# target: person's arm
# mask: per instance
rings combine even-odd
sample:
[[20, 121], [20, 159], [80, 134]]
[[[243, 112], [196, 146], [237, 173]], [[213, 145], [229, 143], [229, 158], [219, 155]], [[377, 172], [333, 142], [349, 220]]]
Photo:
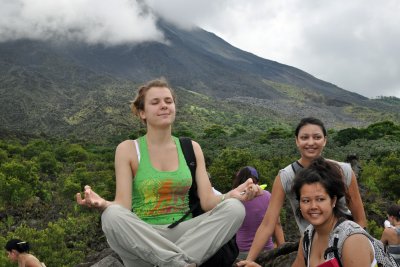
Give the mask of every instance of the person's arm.
[[341, 261], [344, 267], [350, 267], [354, 266], [361, 267], [370, 267], [372, 262], [374, 258], [374, 254], [370, 242], [366, 236], [362, 234], [355, 234], [348, 237], [343, 243]]
[[89, 207], [94, 207], [103, 210], [113, 203], [118, 204], [130, 210], [132, 206], [132, 178], [138, 166], [137, 157], [135, 149], [133, 149], [134, 145], [130, 139], [119, 144], [116, 149], [115, 156], [116, 189], [115, 200], [111, 202], [106, 200], [93, 191], [89, 185], [85, 186], [84, 191], [84, 199], [79, 192], [76, 196], [78, 204]]
[[385, 228], [383, 232], [382, 233], [381, 239], [380, 240], [385, 246], [388, 245], [390, 233], [391, 229], [389, 228]]
[[351, 212], [355, 222], [359, 224], [360, 226], [364, 228], [368, 226], [363, 204], [359, 190], [359, 189], [356, 177], [353, 171], [352, 172], [352, 176], [348, 191], [350, 196], [350, 201], [348, 204], [348, 206]]
[[299, 242], [298, 251], [297, 255], [294, 262], [292, 263], [291, 267], [305, 267], [305, 263], [304, 259], [303, 248], [302, 243], [303, 245], [303, 237], [302, 237]]
[[[285, 197], [285, 193], [279, 175], [275, 179], [272, 189], [270, 202], [268, 208], [260, 225], [253, 240], [252, 245], [249, 252], [246, 261], [254, 261], [263, 249], [265, 244], [272, 235], [279, 218], [280, 212], [284, 202]], [[245, 266], [244, 264], [239, 266]]]
[[138, 167], [138, 161], [136, 151], [134, 148], [134, 144], [131, 140], [127, 140], [118, 145], [116, 150], [115, 157], [115, 164], [116, 186], [116, 191], [114, 203], [120, 204], [122, 206], [130, 210], [132, 209], [132, 190], [133, 174], [134, 176]]
[[[196, 168], [196, 178], [197, 190], [200, 201], [201, 206], [204, 211], [207, 211], [212, 209], [222, 201], [229, 198], [236, 198], [242, 201], [250, 200], [262, 193], [258, 185], [254, 184], [251, 178], [241, 185], [225, 194], [219, 195], [215, 195], [212, 189], [210, 181], [207, 174], [204, 157], [202, 150], [200, 146], [196, 141], [192, 141], [193, 148], [195, 153], [197, 167]], [[246, 194], [241, 194], [244, 190]]]
[[238, 264], [237, 262], [237, 266], [255, 267], [262, 267], [262, 266], [253, 261], [249, 261], [245, 260], [244, 261], [240, 261]]
[[278, 216], [278, 221], [275, 226], [274, 233], [274, 237], [277, 247], [285, 243], [285, 239], [283, 230], [282, 226], [280, 222], [280, 218]]

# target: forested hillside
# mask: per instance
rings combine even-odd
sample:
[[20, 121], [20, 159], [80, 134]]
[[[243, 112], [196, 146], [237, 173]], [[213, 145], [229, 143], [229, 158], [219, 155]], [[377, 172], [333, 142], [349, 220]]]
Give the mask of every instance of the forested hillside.
[[[5, 242], [11, 238], [20, 238], [31, 242], [33, 252], [49, 266], [74, 266], [84, 261], [90, 255], [106, 247], [105, 239], [100, 228], [99, 213], [77, 206], [73, 196], [89, 183], [95, 190], [108, 199], [113, 199], [115, 185], [113, 160], [115, 145], [126, 138], [134, 138], [140, 134], [140, 129], [129, 134], [117, 136], [105, 146], [77, 140], [50, 138], [43, 136], [27, 136], [4, 133], [0, 142], [0, 246], [4, 247]], [[329, 129], [328, 144], [324, 152], [325, 157], [344, 161], [348, 155], [357, 155], [362, 169], [358, 179], [368, 218], [370, 232], [379, 238], [385, 216], [385, 209], [388, 204], [400, 200], [400, 125], [386, 120], [363, 128], [350, 128], [341, 130]], [[252, 165], [259, 169], [262, 183], [267, 183], [270, 191], [273, 180], [279, 169], [298, 158], [293, 135], [293, 129], [287, 126], [273, 125], [264, 131], [255, 131], [251, 128], [238, 125], [233, 127], [215, 124], [198, 131], [193, 130], [190, 125], [180, 125], [175, 131], [175, 135], [184, 135], [195, 136], [197, 141], [202, 145], [214, 186], [221, 191], [229, 191], [232, 176], [241, 166]], [[284, 209], [281, 215], [287, 241], [293, 241], [296, 237], [297, 229], [293, 229], [292, 218]], [[0, 267], [9, 267], [14, 266], [6, 260], [6, 256], [3, 252], [0, 256]]]
[[[328, 125], [336, 128], [361, 127], [383, 120], [400, 121], [399, 99], [394, 97], [383, 99], [370, 99], [339, 87], [329, 82], [321, 80], [297, 68], [259, 57], [234, 47], [216, 35], [198, 28], [190, 30], [183, 30], [161, 21], [159, 26], [169, 44], [153, 42], [134, 45], [105, 46], [80, 43], [56, 42], [24, 39], [0, 43], [0, 131], [20, 132], [67, 138], [74, 136], [84, 139], [103, 142], [108, 138], [126, 134], [131, 130], [132, 122], [128, 116], [129, 104], [138, 85], [151, 79], [164, 76], [190, 109], [179, 110], [183, 116], [196, 116], [196, 112], [209, 112], [208, 122], [218, 124], [224, 117], [237, 118], [239, 125], [247, 118], [259, 125], [265, 125], [264, 118], [270, 122], [292, 124], [303, 117], [315, 114]], [[216, 112], [218, 116], [213, 116], [212, 112]]]

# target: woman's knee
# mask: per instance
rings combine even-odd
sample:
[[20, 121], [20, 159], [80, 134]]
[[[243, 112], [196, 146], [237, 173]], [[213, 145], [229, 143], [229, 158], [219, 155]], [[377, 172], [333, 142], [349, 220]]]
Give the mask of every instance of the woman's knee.
[[245, 208], [242, 202], [239, 200], [235, 198], [231, 198], [226, 200], [222, 203], [229, 212], [230, 215], [234, 218], [241, 219], [242, 221], [245, 217], [246, 211], [245, 213]]
[[112, 225], [122, 219], [124, 213], [129, 212], [131, 212], [118, 204], [113, 204], [109, 206], [103, 211], [103, 212], [101, 216], [102, 225]]

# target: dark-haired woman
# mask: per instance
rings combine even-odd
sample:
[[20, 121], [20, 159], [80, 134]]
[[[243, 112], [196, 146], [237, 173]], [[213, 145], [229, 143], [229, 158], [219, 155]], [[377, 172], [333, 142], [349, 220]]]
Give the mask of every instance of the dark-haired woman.
[[23, 241], [19, 239], [11, 239], [6, 243], [5, 248], [7, 252], [9, 260], [13, 262], [17, 262], [19, 267], [45, 267], [45, 265], [38, 260], [35, 256], [29, 253], [30, 247], [28, 242]]
[[[308, 167], [299, 171], [296, 175], [292, 189], [299, 203], [299, 215], [310, 223], [299, 243], [299, 247], [297, 255], [292, 267], [338, 266], [340, 260], [342, 267], [374, 267], [378, 266], [375, 258], [374, 249], [370, 241], [367, 236], [361, 233], [355, 233], [345, 237], [342, 247], [338, 247], [338, 254], [340, 258], [336, 258], [332, 253], [327, 253], [326, 260], [324, 256], [326, 250], [331, 244], [333, 236], [338, 235], [340, 230], [334, 228], [341, 223], [341, 229], [350, 229], [350, 227], [355, 227], [363, 231], [359, 225], [352, 221], [346, 220], [346, 214], [342, 212], [343, 208], [339, 198], [346, 198], [347, 192], [342, 176], [342, 171], [340, 166], [332, 161], [326, 160], [321, 157], [312, 161]], [[306, 249], [303, 245], [303, 238], [309, 238]]]
[[[246, 211], [246, 215], [243, 223], [236, 234], [236, 240], [239, 250], [239, 259], [245, 259], [251, 246], [253, 240], [256, 232], [261, 222], [270, 202], [271, 194], [268, 190], [263, 190], [261, 196], [249, 201], [243, 203]], [[247, 166], [240, 169], [235, 176], [233, 180], [233, 188], [234, 188], [246, 181], [249, 178], [253, 179], [254, 184], [259, 184], [259, 176], [257, 170], [251, 166]], [[285, 242], [283, 230], [279, 221], [275, 226], [274, 235], [276, 245], [279, 246]], [[265, 252], [274, 248], [274, 244], [272, 238], [270, 238], [263, 248]]]
[[161, 266], [175, 266], [179, 267], [200, 265], [208, 259], [224, 244], [233, 237], [243, 220], [245, 212], [241, 201], [249, 200], [257, 196], [260, 190], [250, 179], [243, 184], [225, 194], [215, 195], [207, 175], [204, 156], [200, 145], [192, 140], [197, 165], [195, 177], [201, 208], [207, 212], [194, 218], [188, 217], [171, 230], [168, 226], [181, 219], [189, 209], [189, 192], [192, 182], [190, 170], [186, 163], [178, 138], [172, 135], [172, 126], [176, 116], [175, 95], [166, 81], [161, 79], [151, 81], [139, 88], [137, 95], [132, 104], [132, 110], [146, 126], [146, 134], [135, 140], [126, 140], [118, 145], [115, 154], [116, 193], [114, 201], [107, 201], [92, 190], [89, 186], [85, 186], [84, 199], [77, 193], [77, 201], [80, 205], [99, 208], [102, 212], [102, 227], [110, 246], [122, 259], [125, 265], [130, 267]]
[[382, 243], [386, 246], [388, 253], [390, 253], [395, 259], [399, 266], [400, 264], [400, 205], [393, 204], [388, 208], [387, 213], [388, 221], [390, 222], [391, 226], [384, 229], [381, 238]]
[[[291, 190], [295, 174], [296, 166], [300, 168], [305, 168], [309, 166], [312, 161], [320, 156], [327, 142], [327, 132], [324, 125], [319, 119], [308, 117], [302, 119], [295, 129], [295, 141], [301, 156], [294, 165], [289, 165], [280, 171], [274, 181], [271, 193], [271, 199], [262, 223], [258, 229], [246, 261], [239, 262], [238, 266], [252, 266], [248, 264], [256, 259], [264, 245], [271, 236], [273, 232], [286, 196], [287, 196], [293, 211], [300, 233], [302, 235], [309, 222], [297, 215], [296, 211], [298, 208], [299, 204]], [[366, 218], [356, 178], [349, 163], [338, 163], [347, 188], [349, 192], [349, 198], [347, 204], [344, 198], [338, 200], [343, 204], [343, 212], [352, 215], [354, 221], [363, 227], [367, 226]]]

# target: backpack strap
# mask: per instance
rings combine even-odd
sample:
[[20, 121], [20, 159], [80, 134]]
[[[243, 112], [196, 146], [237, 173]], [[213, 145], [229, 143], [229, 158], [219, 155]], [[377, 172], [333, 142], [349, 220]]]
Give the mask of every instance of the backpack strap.
[[343, 267], [341, 262], [338, 249], [338, 245], [339, 239], [338, 234], [335, 234], [334, 237], [333, 241], [333, 245], [325, 250], [324, 255], [324, 259], [326, 260], [329, 253], [333, 252], [334, 256], [337, 260], [340, 267]]
[[348, 237], [354, 234], [362, 234], [366, 236], [369, 240], [372, 245], [374, 253], [374, 256], [377, 262], [377, 266], [381, 266], [388, 267], [398, 266], [393, 258], [390, 254], [386, 252], [383, 245], [381, 241], [376, 239], [367, 232], [358, 224], [352, 221], [343, 219], [339, 219], [338, 223], [337, 223], [329, 240], [330, 247], [325, 251], [324, 256], [326, 260], [328, 254], [333, 253], [338, 262], [340, 266], [342, 266], [341, 259], [343, 244]]
[[305, 231], [303, 237], [303, 252], [305, 264], [306, 267], [308, 266], [309, 253], [310, 239], [310, 231], [309, 229]]
[[292, 169], [295, 175], [296, 174], [297, 174], [298, 171], [304, 168], [298, 161], [294, 161], [291, 165]]
[[185, 157], [186, 162], [191, 172], [192, 179], [192, 183], [191, 187], [189, 191], [189, 205], [190, 211], [194, 217], [195, 217], [205, 212], [201, 209], [200, 202], [200, 200], [197, 193], [196, 172], [197, 165], [196, 158], [193, 147], [191, 138], [186, 137], [181, 137], [179, 138], [182, 150]]
[[365, 234], [369, 238], [369, 234], [360, 226], [354, 222], [342, 217], [338, 219], [338, 220], [335, 226], [332, 234], [333, 240], [330, 239], [329, 242], [331, 246], [327, 248], [324, 254], [324, 258], [327, 259], [329, 253], [333, 253], [334, 256], [337, 260], [340, 266], [342, 266], [341, 259], [343, 243], [345, 242], [346, 238], [353, 234]]
[[[179, 139], [182, 151], [184, 155], [187, 164], [190, 170], [192, 178], [192, 185], [189, 191], [189, 210], [178, 220], [167, 227], [169, 228], [173, 228], [183, 221], [192, 213], [199, 209], [200, 203], [199, 199], [197, 195], [197, 186], [195, 176], [197, 164], [196, 163], [196, 159], [191, 139], [186, 137], [180, 137]], [[197, 196], [197, 202], [196, 198]]]
[[310, 224], [306, 229], [303, 235], [303, 254], [305, 262], [305, 266], [308, 267], [309, 257], [311, 246], [312, 240], [315, 233], [315, 231], [314, 227]]
[[[196, 163], [196, 159], [191, 139], [187, 137], [180, 137], [179, 139], [182, 150], [183, 153], [187, 164], [190, 170], [192, 177], [192, 183], [196, 183], [195, 182], [195, 177], [197, 164]], [[193, 188], [193, 184], [192, 185]]]

